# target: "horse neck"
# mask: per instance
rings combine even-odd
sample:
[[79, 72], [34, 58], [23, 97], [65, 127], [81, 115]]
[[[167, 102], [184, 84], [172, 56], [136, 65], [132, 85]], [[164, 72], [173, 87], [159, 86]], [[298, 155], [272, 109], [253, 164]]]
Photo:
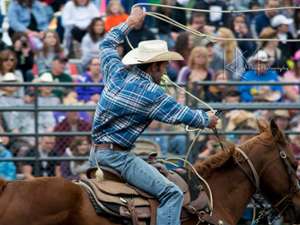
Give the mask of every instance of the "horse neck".
[[[214, 171], [210, 177], [207, 180], [212, 190], [214, 202], [214, 214], [218, 216], [218, 218], [223, 219], [227, 222], [231, 224], [236, 224], [242, 216], [246, 207], [255, 191], [254, 185], [250, 182], [248, 177], [244, 174], [240, 168], [236, 164], [236, 166], [229, 168], [220, 168]], [[252, 173], [247, 163], [245, 162], [241, 164], [246, 170], [249, 175], [252, 176]], [[246, 149], [246, 153], [249, 157], [249, 153]], [[257, 169], [257, 164], [253, 166]], [[253, 162], [254, 164], [257, 162]]]
[[231, 224], [236, 224], [243, 214], [243, 212], [255, 191], [254, 189], [246, 177], [237, 170], [232, 171], [216, 172], [207, 180], [213, 193], [214, 205], [214, 214], [218, 216], [221, 220], [222, 218], [226, 221]]

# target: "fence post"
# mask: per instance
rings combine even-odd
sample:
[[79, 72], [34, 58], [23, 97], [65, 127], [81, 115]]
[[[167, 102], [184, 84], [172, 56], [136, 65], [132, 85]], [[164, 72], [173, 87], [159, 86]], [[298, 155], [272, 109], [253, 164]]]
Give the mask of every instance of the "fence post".
[[37, 175], [39, 172], [39, 159], [40, 157], [38, 153], [39, 147], [39, 134], [38, 117], [38, 87], [40, 86], [35, 85], [33, 86], [34, 90], [34, 126], [35, 132], [34, 136], [35, 140], [35, 149], [36, 153], [35, 158], [35, 165], [34, 170]]

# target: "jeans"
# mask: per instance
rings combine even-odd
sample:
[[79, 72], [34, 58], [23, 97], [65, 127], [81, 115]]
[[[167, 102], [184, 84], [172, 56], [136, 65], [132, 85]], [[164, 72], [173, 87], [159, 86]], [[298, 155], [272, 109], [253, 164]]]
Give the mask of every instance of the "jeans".
[[100, 165], [106, 166], [114, 169], [118, 171], [126, 182], [148, 193], [157, 198], [160, 204], [159, 208], [157, 210], [157, 225], [180, 225], [180, 215], [183, 202], [183, 193], [177, 186], [162, 175], [153, 167], [140, 158], [129, 152], [106, 150], [95, 150], [95, 152], [91, 151], [90, 162], [94, 167], [96, 158]]

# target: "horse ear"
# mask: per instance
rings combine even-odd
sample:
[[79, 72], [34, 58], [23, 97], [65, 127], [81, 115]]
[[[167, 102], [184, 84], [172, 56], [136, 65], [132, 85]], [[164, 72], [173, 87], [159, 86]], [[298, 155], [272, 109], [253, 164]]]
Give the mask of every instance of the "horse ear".
[[286, 140], [284, 135], [280, 129], [279, 128], [274, 119], [271, 119], [270, 126], [271, 132], [274, 139], [275, 137], [275, 139], [278, 143], [282, 143], [282, 144], [286, 143]]
[[261, 119], [258, 119], [257, 121], [257, 125], [259, 129], [260, 133], [262, 133], [266, 131], [268, 127], [268, 125], [266, 121]]
[[273, 120], [275, 119], [271, 119], [270, 125], [272, 136], [275, 137], [278, 135], [279, 129], [275, 121]]

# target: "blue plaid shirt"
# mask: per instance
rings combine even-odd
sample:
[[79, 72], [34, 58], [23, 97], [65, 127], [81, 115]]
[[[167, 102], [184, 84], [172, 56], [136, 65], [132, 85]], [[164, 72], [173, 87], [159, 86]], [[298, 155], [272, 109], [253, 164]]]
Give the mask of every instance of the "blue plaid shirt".
[[115, 143], [127, 148], [132, 148], [136, 140], [152, 121], [156, 120], [172, 124], [176, 124], [183, 123], [198, 128], [207, 127], [209, 123], [209, 119], [206, 113], [201, 110], [192, 110], [186, 106], [178, 104], [172, 97], [168, 96], [160, 86], [153, 82], [152, 77], [136, 67], [126, 67], [122, 62], [116, 49], [118, 45], [124, 41], [124, 37], [128, 33], [129, 28], [125, 22], [110, 31], [100, 45], [101, 59], [101, 68], [105, 82], [105, 86], [95, 112], [92, 133], [93, 142], [97, 144], [106, 143]]

